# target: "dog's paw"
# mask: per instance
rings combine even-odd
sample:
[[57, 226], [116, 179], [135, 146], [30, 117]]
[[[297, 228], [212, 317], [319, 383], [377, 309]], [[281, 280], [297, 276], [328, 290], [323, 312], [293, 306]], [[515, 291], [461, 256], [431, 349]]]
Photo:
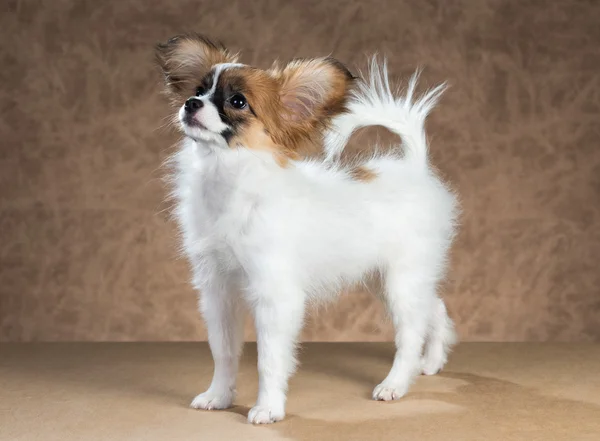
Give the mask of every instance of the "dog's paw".
[[190, 406], [195, 409], [213, 410], [224, 409], [231, 407], [234, 397], [234, 391], [228, 391], [219, 393], [213, 392], [210, 390], [196, 396], [192, 402]]
[[446, 363], [447, 359], [444, 353], [428, 353], [421, 359], [421, 370], [422, 374], [427, 375], [435, 375], [441, 371]]
[[389, 385], [382, 383], [374, 388], [372, 396], [374, 400], [381, 401], [388, 401], [397, 400], [406, 394], [408, 390], [408, 386], [395, 385]]
[[248, 416], [248, 422], [254, 424], [270, 424], [275, 422], [280, 421], [284, 418], [285, 414], [284, 410], [277, 411], [272, 408], [264, 406], [259, 406], [257, 405], [250, 409]]

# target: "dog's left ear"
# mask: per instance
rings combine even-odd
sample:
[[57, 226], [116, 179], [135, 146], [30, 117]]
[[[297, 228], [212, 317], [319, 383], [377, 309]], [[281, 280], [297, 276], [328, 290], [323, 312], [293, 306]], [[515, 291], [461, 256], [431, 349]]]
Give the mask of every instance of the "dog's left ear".
[[347, 68], [337, 60], [329, 57], [305, 60], [296, 60], [291, 62], [281, 70], [275, 72], [280, 82], [279, 96], [283, 107], [282, 120], [293, 125], [313, 125], [330, 118], [344, 111], [347, 97], [354, 78]]
[[186, 99], [194, 94], [201, 81], [214, 65], [221, 63], [232, 63], [237, 61], [237, 56], [229, 52], [223, 45], [213, 42], [199, 34], [187, 34], [174, 37], [166, 42], [156, 46], [156, 60], [163, 72], [167, 90], [174, 98]]

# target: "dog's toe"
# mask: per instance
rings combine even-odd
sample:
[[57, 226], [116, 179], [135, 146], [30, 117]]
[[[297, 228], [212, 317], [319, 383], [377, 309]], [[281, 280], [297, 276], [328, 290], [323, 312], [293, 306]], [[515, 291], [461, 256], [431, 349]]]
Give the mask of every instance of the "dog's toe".
[[209, 391], [203, 393], [196, 396], [192, 402], [190, 406], [195, 409], [212, 410], [225, 409], [231, 407], [233, 400], [233, 393], [229, 391], [222, 393], [216, 393]]
[[283, 411], [276, 411], [271, 408], [257, 405], [250, 409], [248, 416], [248, 422], [254, 424], [270, 424], [275, 422], [280, 421], [284, 418], [285, 414]]
[[399, 399], [406, 394], [408, 388], [400, 386], [387, 385], [382, 383], [374, 388], [372, 396], [374, 400], [381, 401], [390, 401]]

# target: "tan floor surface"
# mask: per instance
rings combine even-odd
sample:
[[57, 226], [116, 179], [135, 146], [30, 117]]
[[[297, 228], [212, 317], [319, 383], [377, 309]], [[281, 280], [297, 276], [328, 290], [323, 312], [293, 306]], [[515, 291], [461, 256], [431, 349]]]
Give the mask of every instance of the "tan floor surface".
[[187, 407], [193, 396], [208, 385], [213, 367], [207, 345], [201, 343], [163, 344], [89, 344], [0, 344], [0, 440], [151, 440], [308, 440], [491, 440], [505, 441], [516, 440], [600, 440], [600, 344], [462, 344], [456, 349], [446, 370], [435, 377], [420, 377], [408, 395], [400, 401], [386, 403], [369, 400], [371, 389], [384, 377], [391, 363], [393, 348], [391, 344], [375, 343], [330, 344], [316, 343], [304, 345], [300, 357], [302, 366], [292, 382], [286, 421], [274, 425], [254, 427], [246, 423], [246, 415], [255, 397], [257, 383], [255, 345], [247, 345], [239, 380], [237, 406], [227, 411], [195, 411]]

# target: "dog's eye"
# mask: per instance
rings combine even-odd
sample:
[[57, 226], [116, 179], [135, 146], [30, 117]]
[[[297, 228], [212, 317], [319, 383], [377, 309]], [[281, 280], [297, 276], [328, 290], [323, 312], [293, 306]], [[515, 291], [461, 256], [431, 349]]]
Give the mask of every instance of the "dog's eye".
[[200, 86], [196, 89], [196, 94], [194, 95], [199, 96], [204, 95], [206, 91], [204, 87]]
[[229, 101], [230, 105], [236, 109], [244, 109], [247, 105], [247, 101], [245, 97], [241, 94], [237, 93], [230, 97], [228, 101]]

